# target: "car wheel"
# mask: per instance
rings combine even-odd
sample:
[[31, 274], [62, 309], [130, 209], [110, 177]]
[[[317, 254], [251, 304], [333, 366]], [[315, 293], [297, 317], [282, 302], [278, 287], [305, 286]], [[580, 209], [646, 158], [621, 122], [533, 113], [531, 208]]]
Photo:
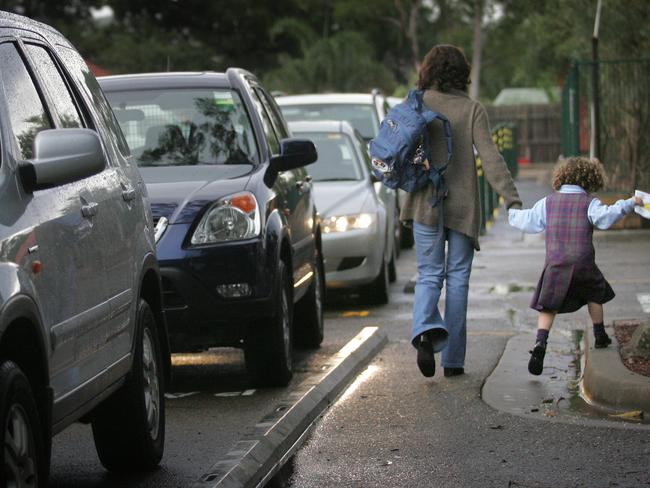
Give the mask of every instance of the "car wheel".
[[297, 303], [293, 323], [296, 340], [297, 345], [310, 349], [314, 349], [319, 348], [323, 340], [324, 334], [323, 305], [325, 293], [324, 270], [321, 253], [317, 250], [314, 269], [314, 275], [309, 289], [306, 295]]
[[400, 257], [402, 241], [402, 225], [400, 221], [400, 211], [396, 205], [394, 211], [395, 215], [393, 223], [394, 231], [394, 240], [395, 258], [397, 259]]
[[362, 296], [367, 303], [380, 305], [381, 304], [387, 304], [389, 300], [389, 266], [384, 257], [380, 272], [373, 282], [365, 286], [362, 290]]
[[278, 298], [275, 302], [275, 311], [271, 317], [256, 321], [247, 328], [247, 333], [244, 342], [244, 349], [246, 368], [254, 383], [261, 386], [286, 386], [292, 378], [293, 372], [293, 359], [292, 314], [293, 304], [291, 283], [289, 277], [289, 272], [284, 263], [280, 261], [278, 272]]
[[103, 466], [110, 471], [119, 472], [146, 471], [156, 467], [163, 455], [165, 432], [164, 383], [162, 355], [154, 316], [147, 302], [141, 299], [138, 306], [136, 330], [137, 338], [133, 368], [122, 387], [96, 408], [92, 418], [92, 428], [96, 449]]
[[402, 223], [400, 223], [401, 229], [401, 248], [403, 249], [412, 248], [414, 244], [414, 240], [413, 231], [411, 227], [407, 227]]
[[36, 487], [45, 485], [49, 468], [47, 461], [39, 418], [33, 394], [28, 379], [18, 366], [11, 361], [7, 360], [0, 365], [0, 426], [2, 427], [3, 445], [1, 453], [3, 467], [0, 476], [0, 485], [8, 487]]
[[391, 255], [391, 259], [388, 265], [388, 275], [390, 283], [394, 283], [397, 279], [396, 261], [397, 259], [397, 251], [396, 251], [399, 246], [393, 246], [392, 254]]

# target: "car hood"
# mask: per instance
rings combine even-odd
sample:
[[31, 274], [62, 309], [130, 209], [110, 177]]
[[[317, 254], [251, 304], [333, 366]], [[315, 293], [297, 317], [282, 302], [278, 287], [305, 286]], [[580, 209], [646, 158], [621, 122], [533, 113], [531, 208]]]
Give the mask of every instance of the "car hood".
[[329, 217], [333, 215], [346, 215], [359, 213], [363, 211], [375, 211], [374, 205], [370, 206], [374, 192], [372, 187], [364, 180], [361, 181], [314, 182], [314, 199], [319, 212], [324, 217]]
[[217, 165], [213, 166], [191, 166], [143, 167], [139, 168], [143, 178], [146, 183], [154, 219], [165, 217], [172, 223], [188, 223], [193, 221], [198, 213], [207, 205], [224, 196], [244, 190], [252, 172], [256, 166], [250, 165]]

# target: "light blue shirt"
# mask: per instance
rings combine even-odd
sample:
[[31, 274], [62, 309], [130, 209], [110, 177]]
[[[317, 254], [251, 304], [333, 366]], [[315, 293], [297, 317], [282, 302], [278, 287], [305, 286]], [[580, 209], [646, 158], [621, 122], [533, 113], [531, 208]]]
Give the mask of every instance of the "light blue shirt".
[[[624, 200], [619, 200], [611, 205], [605, 205], [599, 198], [594, 198], [591, 202], [588, 208], [588, 219], [593, 226], [599, 229], [607, 229], [613, 225], [622, 218], [633, 211], [635, 204], [634, 197]], [[508, 216], [510, 225], [519, 229], [527, 233], [538, 233], [544, 231], [546, 227], [546, 198], [542, 198], [530, 209], [510, 209]], [[587, 193], [582, 187], [575, 185], [562, 185], [558, 192], [571, 194], [580, 193]]]

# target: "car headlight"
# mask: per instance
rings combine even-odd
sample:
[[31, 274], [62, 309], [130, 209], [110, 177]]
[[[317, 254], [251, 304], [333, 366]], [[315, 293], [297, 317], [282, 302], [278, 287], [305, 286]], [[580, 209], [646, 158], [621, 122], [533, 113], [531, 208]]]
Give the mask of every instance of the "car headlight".
[[343, 232], [351, 230], [358, 230], [367, 229], [372, 226], [375, 220], [375, 216], [373, 214], [365, 213], [360, 214], [339, 216], [332, 216], [324, 219], [323, 228], [324, 233]]
[[253, 194], [249, 192], [241, 192], [221, 199], [212, 205], [202, 218], [191, 239], [193, 245], [207, 244], [240, 240], [248, 239], [259, 235], [261, 226], [258, 204]]

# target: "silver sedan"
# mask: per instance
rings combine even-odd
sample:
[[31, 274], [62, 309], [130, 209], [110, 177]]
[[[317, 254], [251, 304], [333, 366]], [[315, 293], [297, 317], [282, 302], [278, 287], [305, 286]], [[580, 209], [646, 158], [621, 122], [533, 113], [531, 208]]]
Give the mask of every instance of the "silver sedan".
[[318, 161], [307, 168], [313, 180], [315, 202], [322, 219], [322, 239], [327, 288], [348, 288], [359, 287], [364, 298], [371, 303], [387, 303], [389, 282], [395, 279], [396, 246], [393, 231], [396, 215], [387, 209], [395, 209], [395, 192], [380, 185], [375, 188], [369, 168], [369, 160], [364, 138], [346, 121], [314, 121], [310, 122], [290, 122], [290, 129], [295, 134], [312, 140], [318, 151]]

